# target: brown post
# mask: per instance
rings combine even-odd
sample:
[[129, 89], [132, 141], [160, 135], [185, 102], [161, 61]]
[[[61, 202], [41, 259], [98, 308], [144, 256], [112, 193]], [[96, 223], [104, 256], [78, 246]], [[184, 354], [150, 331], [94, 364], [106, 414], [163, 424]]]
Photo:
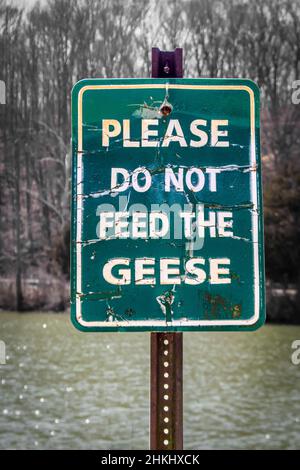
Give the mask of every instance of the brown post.
[[[182, 333], [151, 333], [151, 372], [150, 383], [151, 387], [150, 406], [150, 446], [151, 450], [179, 450], [183, 449], [183, 350], [183, 340]], [[180, 78], [183, 76], [182, 53], [182, 48], [176, 48], [175, 51], [161, 51], [157, 48], [152, 48], [152, 78]]]

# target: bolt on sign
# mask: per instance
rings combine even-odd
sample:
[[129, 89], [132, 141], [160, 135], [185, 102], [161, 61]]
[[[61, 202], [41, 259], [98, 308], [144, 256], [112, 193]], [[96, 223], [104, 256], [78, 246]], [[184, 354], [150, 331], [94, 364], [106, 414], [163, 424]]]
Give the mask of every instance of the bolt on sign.
[[258, 328], [264, 321], [263, 229], [259, 129], [259, 93], [255, 84], [249, 80], [231, 79], [86, 79], [75, 84], [72, 95], [72, 135], [73, 157], [72, 188], [72, 238], [71, 313], [74, 326], [85, 331], [134, 331], [249, 330]]

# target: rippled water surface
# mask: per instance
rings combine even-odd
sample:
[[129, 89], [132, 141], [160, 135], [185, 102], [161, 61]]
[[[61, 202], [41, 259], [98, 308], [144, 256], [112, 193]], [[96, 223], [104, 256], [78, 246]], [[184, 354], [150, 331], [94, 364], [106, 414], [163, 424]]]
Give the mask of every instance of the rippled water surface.
[[[79, 333], [70, 325], [68, 315], [0, 313], [0, 339], [6, 343], [7, 364], [0, 366], [0, 448], [45, 449], [67, 448], [72, 449], [147, 449], [149, 436], [149, 333], [91, 334]], [[300, 338], [300, 327], [266, 326], [254, 333], [184, 333], [184, 437], [186, 449], [223, 448], [300, 448], [300, 365], [296, 366], [291, 363], [291, 342]]]

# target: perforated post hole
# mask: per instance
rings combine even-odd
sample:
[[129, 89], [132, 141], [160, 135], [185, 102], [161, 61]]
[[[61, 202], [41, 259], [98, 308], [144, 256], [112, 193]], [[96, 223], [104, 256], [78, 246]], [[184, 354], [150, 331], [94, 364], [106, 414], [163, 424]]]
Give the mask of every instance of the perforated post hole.
[[182, 333], [157, 333], [151, 335], [151, 355], [152, 359], [151, 368], [151, 449], [167, 450], [182, 449], [182, 348]]

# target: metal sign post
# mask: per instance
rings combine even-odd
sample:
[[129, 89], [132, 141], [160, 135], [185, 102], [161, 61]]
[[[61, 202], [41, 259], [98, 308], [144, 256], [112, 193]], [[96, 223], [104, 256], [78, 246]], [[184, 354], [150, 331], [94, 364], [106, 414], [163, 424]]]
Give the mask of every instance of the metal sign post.
[[255, 83], [245, 79], [182, 78], [182, 49], [164, 53], [154, 48], [152, 54], [152, 78], [84, 79], [75, 84], [72, 93], [72, 233], [71, 272], [71, 319], [76, 328], [86, 332], [151, 331], [151, 449], [182, 449], [182, 331], [251, 331], [261, 326], [265, 320], [263, 225], [259, 131], [259, 91]]
[[[151, 333], [151, 357], [150, 382], [151, 386], [150, 399], [150, 446], [151, 450], [179, 450], [183, 448], [183, 333]], [[152, 48], [152, 78], [183, 78], [182, 48], [176, 48], [174, 52], [165, 51], [161, 51], [157, 48]]]

